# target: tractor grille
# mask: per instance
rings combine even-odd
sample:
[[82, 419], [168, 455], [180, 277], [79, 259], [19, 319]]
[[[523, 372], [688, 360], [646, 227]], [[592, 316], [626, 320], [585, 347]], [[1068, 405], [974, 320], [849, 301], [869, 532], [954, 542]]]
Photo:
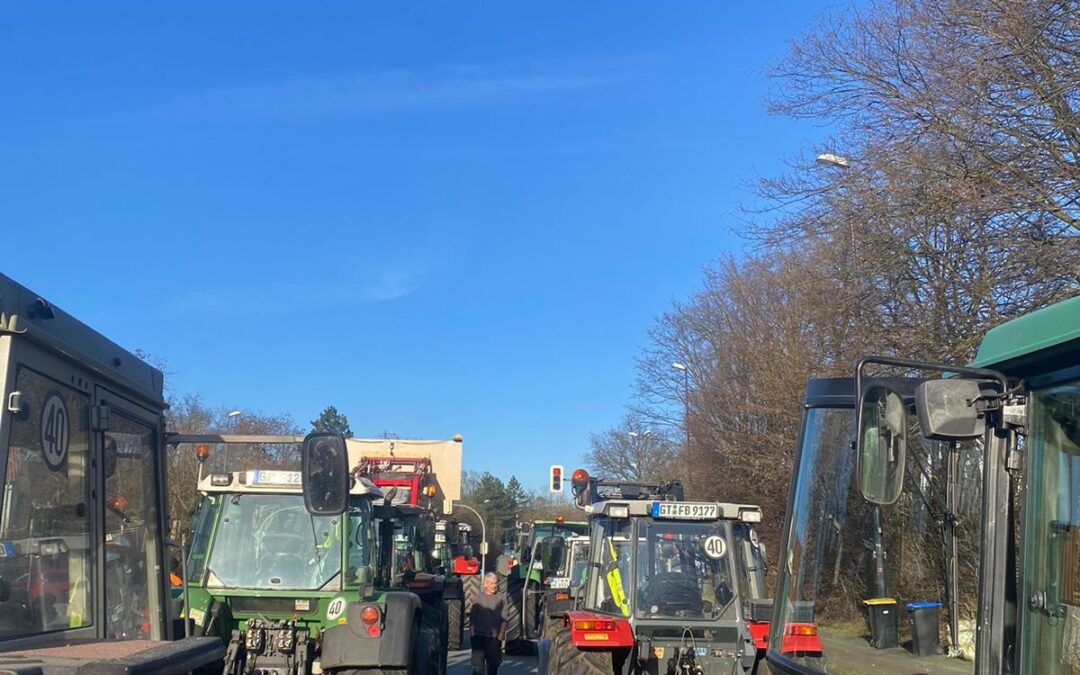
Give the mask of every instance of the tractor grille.
[[230, 597], [229, 603], [233, 611], [239, 613], [256, 613], [283, 617], [315, 615], [319, 613], [319, 605], [318, 598], [307, 598], [309, 610], [303, 611], [296, 611], [296, 601], [304, 598], [260, 597], [243, 597]]

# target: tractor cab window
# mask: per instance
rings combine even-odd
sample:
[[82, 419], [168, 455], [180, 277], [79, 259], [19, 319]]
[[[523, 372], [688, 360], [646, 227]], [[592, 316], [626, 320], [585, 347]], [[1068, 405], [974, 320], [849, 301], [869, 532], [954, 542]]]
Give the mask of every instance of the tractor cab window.
[[724, 522], [643, 522], [639, 527], [637, 546], [638, 574], [636, 582], [637, 616], [652, 618], [660, 617], [706, 619], [735, 618], [736, 585], [731, 570], [727, 526]]
[[190, 550], [188, 557], [187, 577], [190, 584], [200, 584], [206, 569], [207, 557], [213, 528], [221, 501], [221, 495], [211, 494], [203, 497], [200, 502], [193, 517], [193, 525], [191, 536]]
[[341, 562], [341, 542], [337, 516], [312, 516], [307, 513], [302, 494], [249, 494], [227, 494], [208, 567], [208, 585], [230, 588], [269, 589], [321, 589], [337, 577]]
[[371, 557], [373, 542], [372, 512], [370, 499], [365, 498], [361, 499], [351, 498], [347, 515], [346, 584], [356, 584], [359, 580], [360, 570], [367, 568], [372, 564]]
[[88, 396], [25, 367], [19, 367], [14, 388], [19, 394], [20, 413], [5, 410], [10, 427], [6, 466], [6, 479], [0, 521], [0, 639], [93, 625], [94, 610], [92, 561], [90, 500], [93, 477], [88, 426]]
[[631, 578], [631, 528], [629, 520], [607, 519], [599, 522], [594, 540], [599, 548], [599, 568], [594, 568], [595, 574], [590, 574], [592, 587], [590, 608], [604, 612], [629, 616], [629, 597]]
[[1022, 562], [1023, 597], [1022, 672], [1037, 672], [1049, 675], [1069, 675], [1080, 672], [1080, 577], [1075, 566], [1080, 557], [1080, 381], [1037, 392], [1030, 399], [1032, 422], [1025, 455], [1028, 463], [1025, 496], [1024, 544]]
[[740, 588], [744, 598], [758, 599], [771, 597], [771, 590], [766, 585], [766, 565], [756, 531], [749, 525], [744, 523], [737, 523], [732, 526], [736, 550], [734, 554], [734, 563], [738, 576]]
[[566, 558], [566, 563], [564, 564], [566, 576], [569, 576], [572, 587], [580, 587], [585, 581], [588, 568], [589, 550], [589, 544], [587, 540], [579, 539], [573, 541], [570, 545], [570, 551]]

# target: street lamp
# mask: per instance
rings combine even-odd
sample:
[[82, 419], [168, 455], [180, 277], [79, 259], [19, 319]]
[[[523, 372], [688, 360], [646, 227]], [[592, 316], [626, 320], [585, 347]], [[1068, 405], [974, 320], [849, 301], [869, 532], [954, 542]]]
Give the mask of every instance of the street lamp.
[[[480, 523], [482, 532], [481, 553], [481, 579], [484, 578], [486, 571], [486, 557], [488, 550], [488, 544], [486, 534], [486, 527], [484, 519], [476, 509], [459, 501], [454, 503], [454, 506], [465, 508], [475, 514]], [[485, 505], [491, 500], [484, 500]]]
[[844, 169], [850, 168], [850, 160], [846, 157], [830, 153], [825, 153], [817, 155], [816, 160], [818, 164]]

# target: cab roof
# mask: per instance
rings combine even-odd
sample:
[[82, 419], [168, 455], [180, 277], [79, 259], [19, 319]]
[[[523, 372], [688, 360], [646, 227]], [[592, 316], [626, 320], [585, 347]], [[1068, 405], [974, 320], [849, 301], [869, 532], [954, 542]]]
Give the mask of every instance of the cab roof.
[[163, 396], [163, 374], [133, 354], [54, 305], [44, 298], [0, 273], [0, 335], [15, 335], [17, 339], [29, 339], [42, 347], [72, 360], [161, 409], [165, 407]]
[[[1060, 369], [1064, 355], [1080, 352], [1080, 295], [1030, 313], [1005, 323], [987, 332], [981, 343], [973, 365], [977, 367], [992, 368], [1011, 376], [1028, 377]], [[1076, 358], [1072, 357], [1068, 365], [1075, 365]]]
[[[264, 494], [302, 494], [301, 472], [297, 471], [270, 469], [253, 470], [206, 474], [199, 481], [198, 488], [201, 493], [225, 493], [234, 494], [241, 493]], [[382, 490], [365, 478], [360, 478], [354, 482], [350, 490], [350, 495], [362, 495], [380, 499], [384, 496]]]

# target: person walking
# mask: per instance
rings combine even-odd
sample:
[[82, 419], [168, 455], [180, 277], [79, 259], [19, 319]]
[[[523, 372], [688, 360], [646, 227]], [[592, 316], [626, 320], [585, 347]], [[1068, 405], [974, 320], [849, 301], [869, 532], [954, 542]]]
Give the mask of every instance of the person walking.
[[501, 662], [502, 642], [505, 638], [507, 623], [507, 600], [504, 594], [498, 592], [497, 574], [488, 572], [484, 578], [483, 593], [474, 600], [470, 613], [471, 664], [473, 675], [497, 675], [499, 666]]

